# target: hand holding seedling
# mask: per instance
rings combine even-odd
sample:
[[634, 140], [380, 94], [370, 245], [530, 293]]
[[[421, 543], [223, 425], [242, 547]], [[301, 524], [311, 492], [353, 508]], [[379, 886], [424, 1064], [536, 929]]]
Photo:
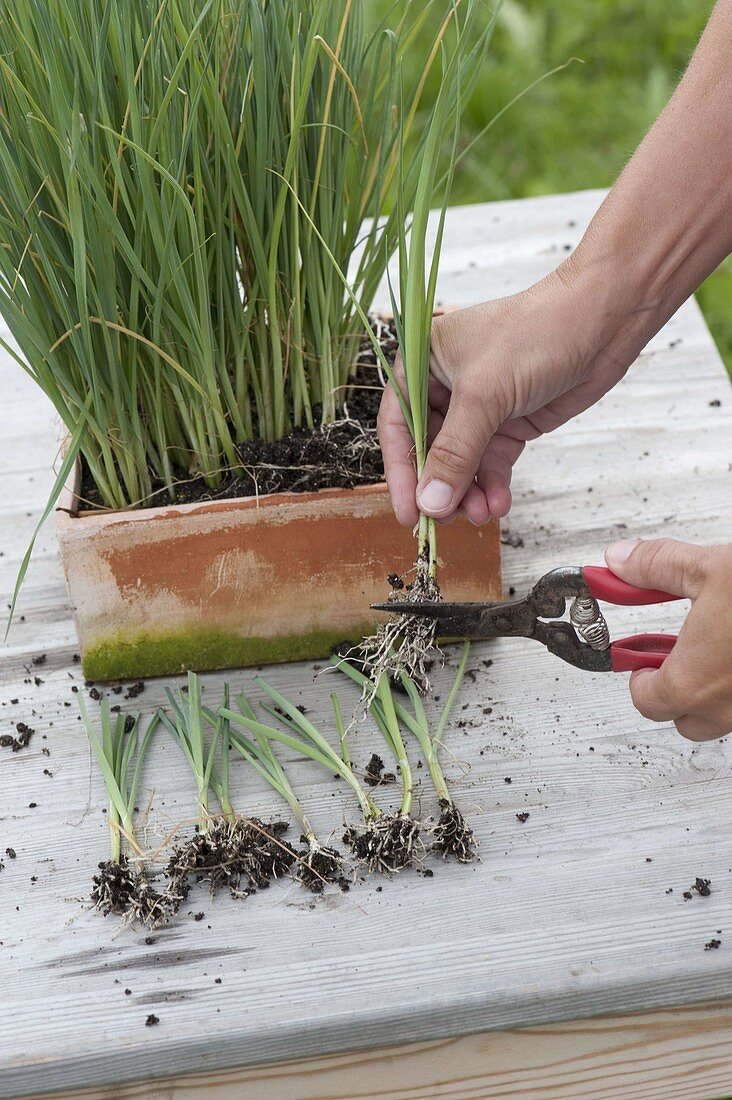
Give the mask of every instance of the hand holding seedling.
[[[524, 292], [435, 318], [432, 330], [428, 422], [429, 452], [417, 483], [411, 453], [413, 445], [394, 391], [385, 392], [379, 418], [379, 433], [393, 505], [399, 522], [413, 526], [420, 512], [445, 522], [461, 511], [477, 525], [509, 511], [511, 470], [527, 442], [553, 430], [593, 404], [620, 380], [648, 341], [732, 249], [732, 81], [728, 61], [732, 38], [732, 1], [720, 0], [679, 87], [609, 193], [573, 255], [546, 278]], [[400, 363], [396, 375], [404, 385]]]
[[[400, 523], [413, 526], [420, 513], [447, 523], [461, 512], [477, 525], [510, 511], [512, 469], [527, 442], [555, 429], [595, 403], [622, 378], [648, 341], [732, 249], [732, 86], [728, 60], [732, 37], [732, 0], [719, 0], [687, 71], [673, 97], [612, 188], [573, 254], [547, 277], [524, 292], [435, 318], [432, 326], [427, 420], [429, 450], [418, 478], [412, 460], [412, 443], [394, 389], [386, 390], [379, 415], [379, 433], [394, 510]], [[730, 592], [732, 548], [666, 550], [663, 542], [646, 544], [617, 567], [620, 576], [634, 584], [671, 589], [696, 600], [675, 651], [663, 669], [635, 673], [630, 685], [640, 713], [659, 721], [673, 720], [684, 735], [701, 741], [732, 731], [732, 615]], [[404, 388], [402, 367], [397, 359], [395, 379]]]

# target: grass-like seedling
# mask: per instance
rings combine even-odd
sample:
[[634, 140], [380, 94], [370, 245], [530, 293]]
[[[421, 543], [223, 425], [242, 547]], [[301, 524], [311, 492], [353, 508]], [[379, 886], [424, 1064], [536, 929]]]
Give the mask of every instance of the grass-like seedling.
[[[471, 644], [466, 641], [454, 679], [434, 733], [431, 733], [424, 704], [416, 684], [403, 670], [400, 675], [400, 681], [413, 706], [413, 712], [393, 697], [387, 676], [381, 678], [378, 691], [374, 693], [371, 679], [360, 670], [352, 660], [341, 659], [335, 667], [361, 687], [370, 710], [380, 727], [387, 722], [386, 713], [393, 713], [393, 722], [398, 726], [400, 721], [416, 737], [421, 748], [439, 801], [440, 817], [434, 829], [434, 848], [446, 858], [452, 856], [460, 862], [470, 862], [476, 855], [475, 838], [462, 813], [455, 805], [446, 782], [440, 761], [440, 751], [443, 747], [443, 736], [463, 679]], [[388, 709], [384, 706], [384, 698], [391, 700]]]
[[[296, 851], [282, 838], [288, 827], [286, 822], [278, 821], [265, 824], [255, 818], [243, 818], [234, 811], [229, 791], [230, 726], [224, 712], [229, 702], [228, 685], [224, 691], [223, 706], [219, 714], [203, 707], [200, 677], [189, 671], [187, 694], [166, 692], [172, 709], [170, 718], [163, 710], [159, 712], [160, 720], [179, 744], [189, 764], [196, 783], [198, 806], [198, 826], [194, 836], [174, 850], [167, 864], [168, 888], [167, 895], [172, 909], [177, 910], [189, 894], [192, 880], [204, 878], [208, 879], [212, 896], [224, 886], [235, 897], [246, 897], [255, 889], [261, 889], [290, 869], [296, 858]], [[209, 810], [209, 794], [212, 789], [220, 804], [221, 813], [214, 815]], [[209, 722], [213, 728], [213, 735], [207, 744], [204, 727]], [[215, 770], [218, 758], [221, 762], [220, 771]]]
[[[294, 704], [258, 675], [253, 681], [268, 697], [273, 705], [264, 705], [263, 709], [272, 717], [287, 727], [287, 732], [275, 726], [261, 722], [254, 717], [251, 707], [246, 707], [246, 713], [240, 713], [224, 708], [219, 712], [232, 722], [265, 741], [274, 741], [319, 764], [324, 769], [345, 781], [356, 797], [363, 817], [363, 824], [346, 829], [345, 839], [355, 849], [360, 842], [358, 837], [373, 838], [372, 858], [367, 861], [371, 869], [396, 870], [388, 862], [387, 842], [391, 834], [385, 824], [389, 821], [390, 815], [385, 815], [359, 782], [343, 749], [346, 743], [342, 722], [339, 731], [342, 753], [338, 753], [324, 736]], [[385, 852], [385, 859], [378, 858], [375, 847]], [[335, 712], [337, 723], [340, 712], [339, 707]], [[363, 842], [369, 850], [368, 841]]]
[[[301, 830], [301, 841], [307, 845], [305, 852], [299, 854], [296, 873], [301, 882], [315, 893], [321, 893], [328, 882], [336, 881], [345, 882], [342, 857], [336, 849], [320, 842], [269, 739], [260, 732], [254, 730], [254, 741], [238, 729], [232, 733], [232, 744], [240, 754], [288, 804]], [[240, 693], [236, 699], [241, 713], [256, 723], [256, 715], [246, 696]]]
[[166, 920], [168, 915], [166, 899], [154, 890], [144, 869], [136, 868], [122, 849], [122, 837], [137, 859], [144, 857], [135, 839], [134, 821], [135, 805], [143, 764], [158, 721], [157, 715], [148, 721], [144, 733], [140, 734], [140, 716], [118, 714], [112, 719], [109, 701], [103, 699], [100, 709], [101, 738], [97, 734], [81, 694], [79, 704], [86, 733], [104, 780], [109, 800], [108, 818], [110, 837], [110, 858], [99, 864], [99, 873], [94, 876], [91, 899], [96, 909], [106, 915], [113, 913], [153, 926]]
[[369, 709], [397, 766], [401, 778], [402, 796], [399, 812], [392, 814], [382, 814], [369, 830], [359, 834], [355, 832], [347, 836], [355, 853], [367, 866], [369, 870], [395, 871], [421, 861], [424, 849], [420, 835], [420, 826], [412, 815], [413, 793], [413, 776], [398, 720], [389, 677], [381, 676], [377, 682], [375, 691], [369, 691]]

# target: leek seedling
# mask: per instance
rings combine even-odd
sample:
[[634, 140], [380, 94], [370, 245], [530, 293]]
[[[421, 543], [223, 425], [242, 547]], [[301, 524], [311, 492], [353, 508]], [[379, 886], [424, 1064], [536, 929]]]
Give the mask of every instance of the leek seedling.
[[[270, 706], [263, 707], [269, 714], [287, 726], [288, 732], [262, 722], [252, 716], [252, 711], [240, 713], [224, 708], [219, 712], [234, 725], [239, 726], [265, 741], [276, 741], [302, 756], [314, 761], [330, 773], [334, 773], [348, 784], [358, 801], [363, 817], [363, 835], [369, 835], [379, 828], [382, 811], [362, 786], [351, 768], [318, 729], [284, 696], [259, 676], [254, 679], [255, 684], [263, 690], [277, 709]], [[349, 829], [344, 836], [350, 844], [359, 832]]]
[[[227, 719], [203, 706], [200, 677], [189, 671], [187, 697], [167, 691], [168, 699], [172, 708], [172, 719], [160, 711], [160, 719], [181, 747], [194, 775], [198, 799], [198, 831], [189, 841], [175, 850], [169, 859], [167, 871], [169, 881], [168, 894], [172, 906], [176, 909], [189, 894], [192, 876], [207, 876], [212, 896], [225, 885], [234, 897], [247, 897], [253, 889], [266, 887], [272, 879], [286, 872], [297, 857], [294, 849], [281, 839], [288, 826], [285, 822], [264, 823], [236, 815], [229, 793], [230, 728]], [[214, 791], [222, 812], [219, 816], [211, 814], [209, 807], [209, 792]], [[207, 746], [204, 730], [205, 721], [213, 726], [213, 736]], [[229, 687], [225, 684], [223, 704], [225, 708], [229, 701]], [[219, 746], [221, 765], [219, 773], [215, 767]]]
[[[439, 719], [435, 733], [431, 735], [425, 708], [419, 691], [413, 680], [402, 670], [401, 683], [414, 708], [413, 714], [398, 701], [392, 700], [396, 718], [415, 735], [423, 752], [440, 805], [440, 817], [433, 831], [434, 849], [446, 857], [453, 856], [460, 862], [469, 862], [474, 858], [476, 846], [474, 835], [460, 811], [455, 805], [446, 783], [439, 756], [445, 730], [462, 682], [470, 650], [470, 643], [466, 641], [457, 671]], [[374, 717], [381, 707], [379, 695], [374, 696], [371, 680], [350, 661], [344, 658], [335, 666], [361, 687]], [[380, 684], [388, 684], [387, 678], [383, 677]]]
[[168, 915], [164, 898], [153, 889], [144, 870], [134, 870], [128, 858], [122, 851], [122, 836], [139, 859], [142, 854], [135, 840], [134, 819], [135, 805], [143, 765], [158, 719], [155, 715], [148, 723], [144, 733], [140, 737], [140, 716], [118, 714], [112, 722], [109, 700], [103, 699], [100, 709], [101, 739], [97, 734], [80, 693], [79, 704], [85, 730], [105, 783], [109, 799], [108, 819], [110, 836], [110, 859], [99, 864], [99, 874], [94, 876], [91, 898], [96, 909], [104, 914], [115, 913], [138, 919], [150, 926], [162, 923]]
[[379, 869], [394, 872], [419, 861], [423, 853], [419, 824], [411, 814], [413, 795], [413, 779], [397, 716], [389, 678], [382, 675], [370, 697], [370, 711], [398, 767], [402, 784], [402, 799], [399, 811], [395, 814], [383, 814], [371, 829], [360, 835], [347, 835], [357, 856], [372, 870]]
[[[274, 751], [271, 742], [259, 732], [255, 732], [255, 741], [248, 738], [240, 729], [232, 733], [232, 744], [240, 754], [280, 795], [288, 804], [301, 829], [301, 841], [307, 844], [307, 851], [298, 856], [297, 875], [304, 884], [315, 893], [321, 893], [326, 883], [337, 880], [342, 880], [342, 857], [337, 850], [321, 843], [311, 825], [282, 765]], [[237, 701], [241, 713], [256, 722], [256, 716], [245, 694], [239, 694]]]

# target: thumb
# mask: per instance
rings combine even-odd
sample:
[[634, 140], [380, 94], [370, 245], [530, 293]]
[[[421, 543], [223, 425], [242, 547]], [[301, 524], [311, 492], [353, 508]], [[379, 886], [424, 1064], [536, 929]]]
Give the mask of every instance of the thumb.
[[622, 541], [611, 545], [605, 552], [605, 559], [609, 568], [623, 580], [638, 587], [658, 589], [679, 596], [694, 599], [698, 594], [704, 579], [708, 548], [664, 538], [645, 541]]
[[466, 492], [473, 482], [485, 449], [499, 425], [495, 415], [488, 415], [483, 395], [477, 399], [458, 384], [453, 390], [449, 407], [442, 426], [430, 447], [417, 489], [417, 504], [423, 514], [439, 518], [448, 517], [456, 511]]

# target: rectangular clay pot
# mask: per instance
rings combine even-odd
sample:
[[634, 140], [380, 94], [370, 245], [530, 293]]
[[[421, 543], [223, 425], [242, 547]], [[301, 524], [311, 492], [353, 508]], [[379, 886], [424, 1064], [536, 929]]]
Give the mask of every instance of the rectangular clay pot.
[[[325, 490], [315, 493], [288, 493], [104, 513], [80, 512], [73, 485], [68, 486], [56, 516], [58, 539], [79, 640], [85, 677], [102, 681], [176, 674], [190, 668], [198, 671], [324, 657], [341, 640], [355, 641], [373, 629], [377, 617], [368, 607], [388, 595], [387, 574], [408, 569], [416, 551], [411, 532], [396, 524], [384, 483], [350, 490]], [[478, 529], [462, 518], [439, 530], [440, 580], [446, 599], [496, 599], [501, 597], [499, 525], [496, 521]]]

